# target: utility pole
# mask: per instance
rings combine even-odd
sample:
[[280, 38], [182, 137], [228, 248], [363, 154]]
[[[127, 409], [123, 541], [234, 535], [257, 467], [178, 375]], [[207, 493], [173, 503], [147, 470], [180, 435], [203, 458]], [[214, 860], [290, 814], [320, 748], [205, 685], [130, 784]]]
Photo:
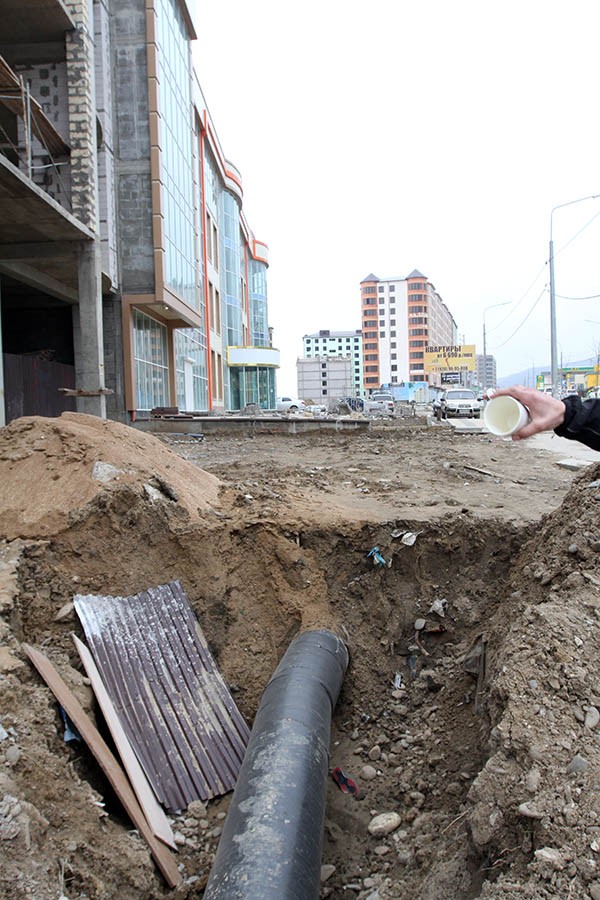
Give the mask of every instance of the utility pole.
[[588, 200], [600, 198], [600, 194], [590, 195], [560, 204], [552, 208], [550, 216], [549, 266], [550, 290], [550, 330], [552, 395], [558, 398], [560, 394], [558, 382], [558, 348], [556, 322], [555, 288], [554, 269], [554, 256], [553, 233], [552, 227], [553, 219], [553, 213], [558, 209]]

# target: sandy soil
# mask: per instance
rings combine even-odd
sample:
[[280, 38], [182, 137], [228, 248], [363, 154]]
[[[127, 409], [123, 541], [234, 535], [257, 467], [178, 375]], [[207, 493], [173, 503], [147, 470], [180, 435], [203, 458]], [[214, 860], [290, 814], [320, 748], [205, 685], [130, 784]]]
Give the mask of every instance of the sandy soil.
[[[322, 896], [371, 898], [600, 898], [600, 806], [595, 789], [600, 770], [600, 650], [600, 466], [594, 463], [577, 473], [556, 465], [563, 454], [413, 420], [376, 424], [365, 435], [337, 433], [305, 436], [207, 437], [204, 442], [142, 435], [130, 429], [69, 414], [57, 420], [27, 419], [0, 430], [0, 653], [0, 896], [20, 898], [201, 897], [230, 798], [226, 797], [175, 818], [183, 886], [169, 893], [88, 752], [65, 745], [55, 702], [22, 653], [21, 640], [42, 647], [92, 715], [98, 715], [69, 634], [82, 632], [69, 604], [74, 593], [132, 593], [174, 578], [181, 579], [242, 714], [251, 722], [264, 686], [293, 635], [305, 627], [333, 627], [347, 638], [352, 660], [334, 717], [330, 760], [358, 781], [359, 800], [328, 783]], [[381, 812], [397, 813], [395, 827], [386, 835], [372, 835], [368, 824]], [[367, 553], [377, 545], [387, 565], [375, 566]]]

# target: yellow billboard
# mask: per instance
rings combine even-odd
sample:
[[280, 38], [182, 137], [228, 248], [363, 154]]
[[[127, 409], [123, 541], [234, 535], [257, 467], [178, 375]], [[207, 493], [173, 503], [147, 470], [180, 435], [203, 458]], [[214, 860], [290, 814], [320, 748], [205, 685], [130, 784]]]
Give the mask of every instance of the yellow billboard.
[[476, 345], [459, 345], [433, 346], [429, 345], [425, 347], [424, 360], [424, 368], [426, 372], [469, 371], [475, 371]]

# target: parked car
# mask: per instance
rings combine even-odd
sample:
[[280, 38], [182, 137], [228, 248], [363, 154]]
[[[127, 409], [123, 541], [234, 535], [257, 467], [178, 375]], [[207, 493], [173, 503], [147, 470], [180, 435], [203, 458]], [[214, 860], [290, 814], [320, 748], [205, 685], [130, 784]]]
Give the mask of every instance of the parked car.
[[395, 406], [393, 395], [388, 392], [374, 392], [370, 397], [365, 400], [364, 405], [364, 412], [369, 415], [386, 415], [391, 416], [394, 414]]
[[460, 417], [480, 418], [481, 412], [481, 408], [478, 400], [475, 394], [472, 390], [463, 388], [455, 388], [444, 391], [439, 397], [434, 400], [433, 404], [434, 414], [438, 420]]
[[276, 405], [277, 412], [295, 412], [299, 410], [304, 409], [305, 405], [304, 401], [297, 398], [287, 397], [277, 398]]

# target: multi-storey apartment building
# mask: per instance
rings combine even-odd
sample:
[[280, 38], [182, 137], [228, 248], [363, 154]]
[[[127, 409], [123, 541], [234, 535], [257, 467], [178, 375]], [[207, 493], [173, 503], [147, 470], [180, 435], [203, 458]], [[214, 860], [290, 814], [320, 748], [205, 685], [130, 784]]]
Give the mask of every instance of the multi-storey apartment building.
[[376, 389], [382, 384], [428, 381], [429, 377], [424, 367], [425, 348], [428, 344], [451, 345], [456, 343], [457, 328], [453, 317], [430, 281], [416, 269], [406, 277], [380, 278], [370, 273], [361, 283], [361, 305], [363, 348], [363, 384], [366, 391]]
[[297, 371], [298, 397], [306, 401], [310, 399], [315, 403], [323, 403], [353, 396], [353, 382], [352, 359], [347, 356], [322, 355], [312, 358], [301, 358], [297, 360]]
[[[274, 409], [278, 352], [271, 347], [267, 306], [267, 247], [252, 234], [242, 207], [241, 174], [224, 155], [193, 67], [191, 49], [196, 31], [187, 0], [30, 0], [20, 8], [10, 0], [0, 0], [0, 307], [1, 315], [0, 422], [31, 413], [55, 415], [67, 407], [128, 420], [159, 406], [178, 406], [183, 410], [238, 409], [251, 402]], [[74, 400], [58, 392], [61, 387], [72, 391]]]
[[[322, 330], [318, 332], [303, 336], [304, 359], [313, 359], [320, 356], [335, 357], [348, 357], [351, 361], [351, 378], [347, 394], [342, 396], [361, 396], [363, 391], [363, 339], [361, 329], [352, 331], [340, 331]], [[299, 392], [300, 397], [304, 396]], [[338, 394], [338, 398], [343, 395]]]
[[475, 375], [475, 382], [477, 386], [483, 388], [496, 386], [497, 382], [497, 369], [495, 357], [489, 354], [485, 356], [482, 354], [476, 354], [475, 362], [476, 366]]

